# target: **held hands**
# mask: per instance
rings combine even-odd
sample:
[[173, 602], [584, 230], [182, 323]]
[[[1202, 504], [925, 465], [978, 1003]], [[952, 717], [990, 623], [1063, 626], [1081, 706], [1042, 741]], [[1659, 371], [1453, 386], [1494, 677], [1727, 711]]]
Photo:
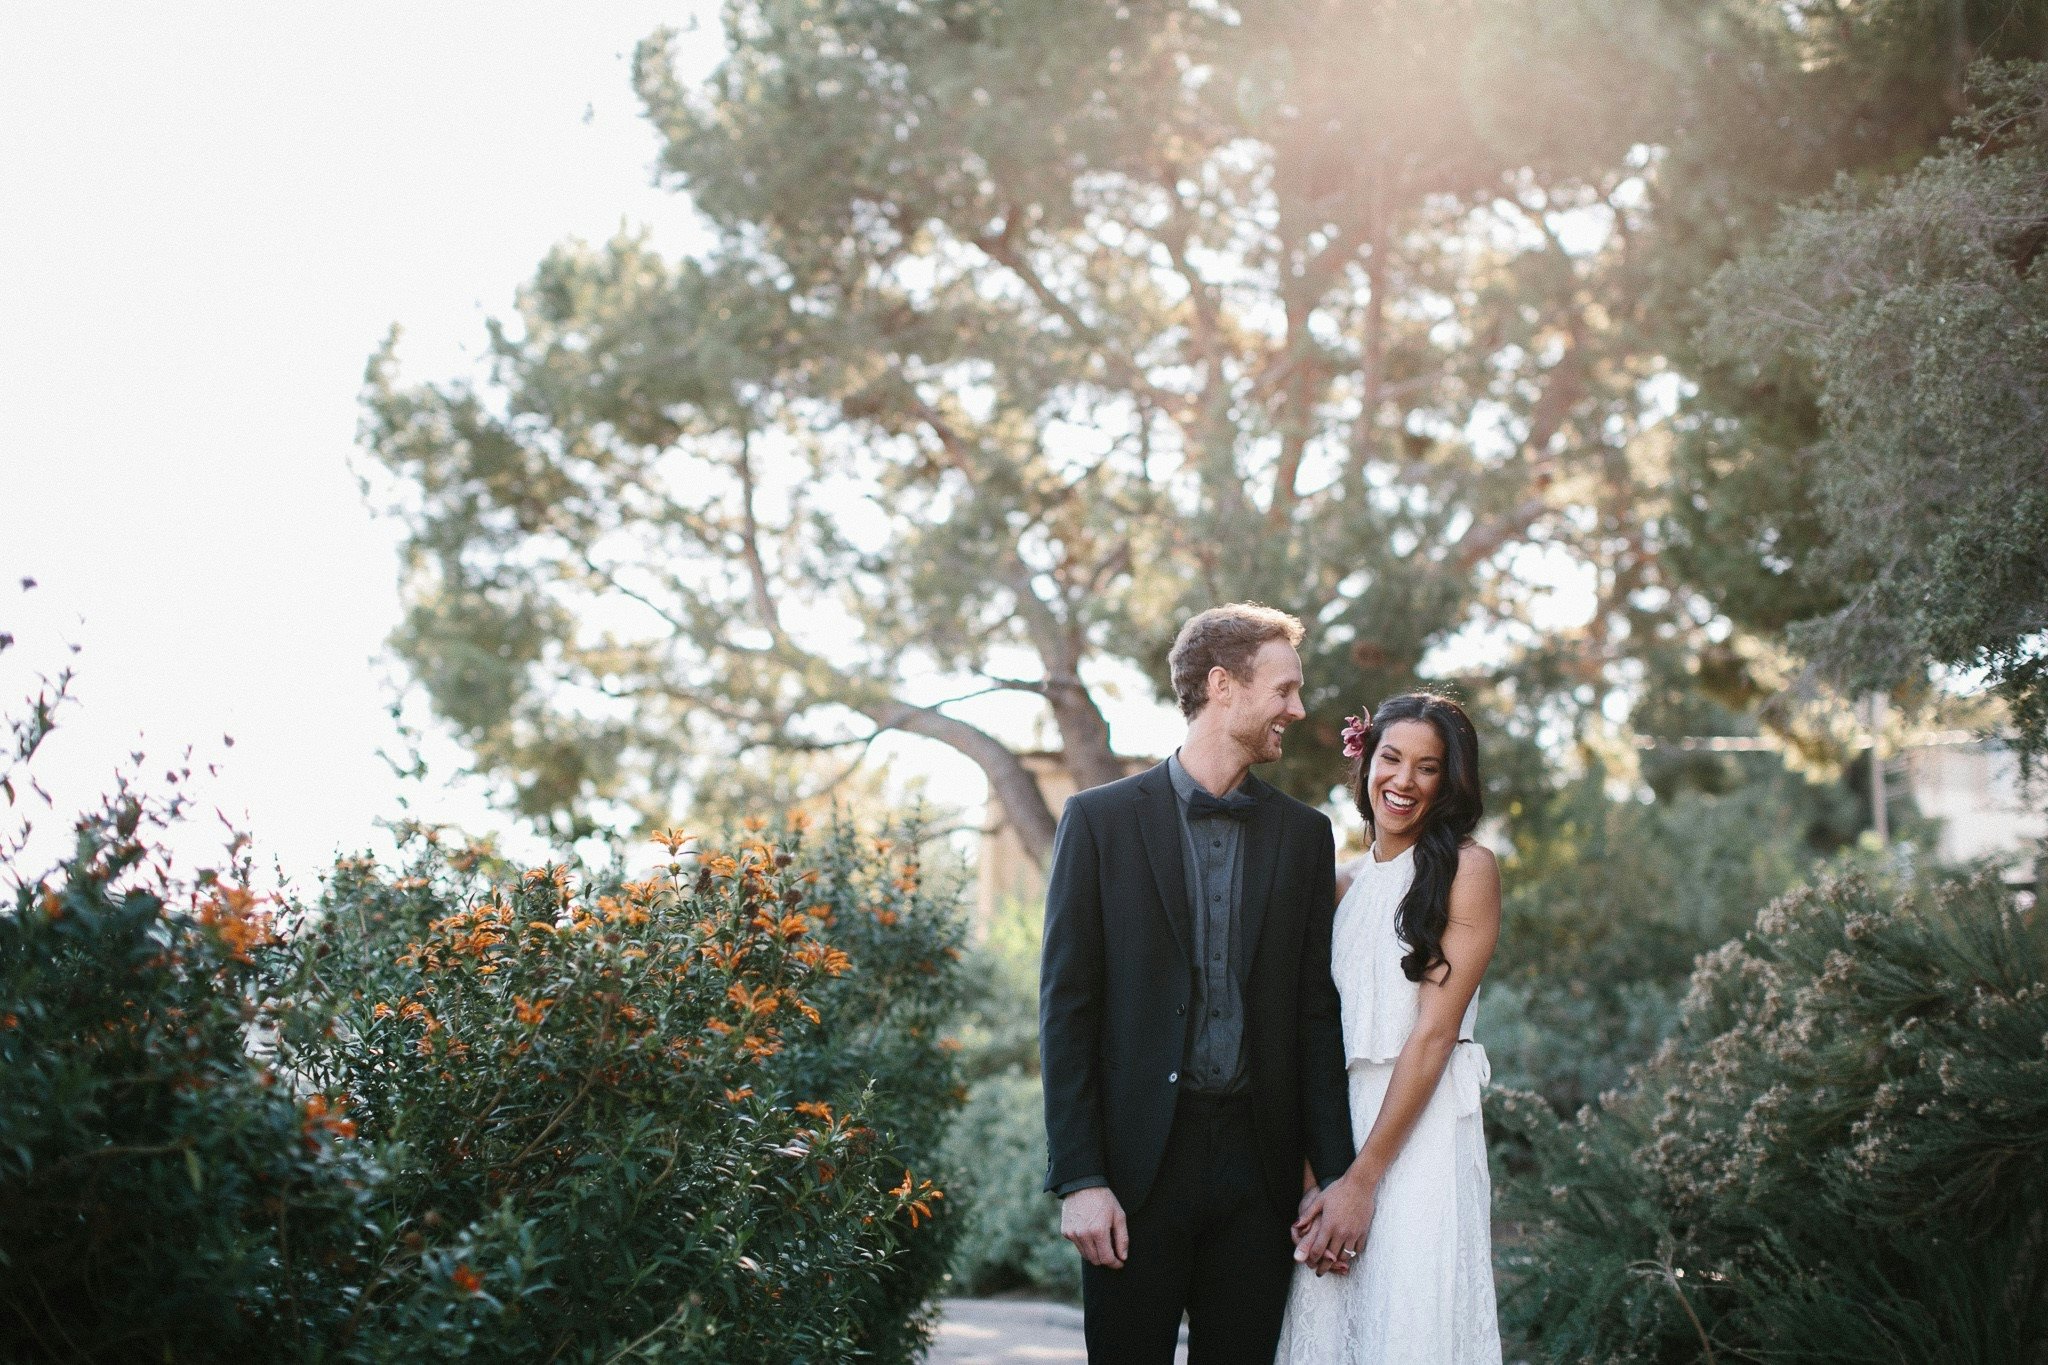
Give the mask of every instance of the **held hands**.
[[1312, 1191], [1304, 1196], [1301, 1213], [1289, 1231], [1296, 1245], [1295, 1260], [1311, 1268], [1319, 1276], [1326, 1273], [1348, 1274], [1355, 1256], [1363, 1251], [1376, 1203], [1376, 1184], [1349, 1172], [1322, 1191]]
[[1108, 1187], [1092, 1187], [1064, 1196], [1061, 1208], [1061, 1236], [1075, 1245], [1088, 1263], [1111, 1269], [1122, 1269], [1129, 1250], [1129, 1237], [1125, 1213], [1113, 1192]]

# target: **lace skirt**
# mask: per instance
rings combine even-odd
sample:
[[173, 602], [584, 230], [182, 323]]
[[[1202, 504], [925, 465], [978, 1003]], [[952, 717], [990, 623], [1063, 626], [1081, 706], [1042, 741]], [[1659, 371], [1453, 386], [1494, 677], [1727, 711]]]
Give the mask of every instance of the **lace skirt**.
[[[1395, 1162], [1381, 1181], [1368, 1241], [1348, 1276], [1318, 1276], [1298, 1266], [1292, 1285], [1275, 1365], [1500, 1365], [1501, 1355], [1490, 1247], [1490, 1185], [1479, 1103], [1489, 1070], [1483, 1047], [1461, 1042]], [[1378, 1114], [1395, 1068], [1392, 1062], [1353, 1062], [1349, 1074], [1353, 1132], [1362, 1141]]]

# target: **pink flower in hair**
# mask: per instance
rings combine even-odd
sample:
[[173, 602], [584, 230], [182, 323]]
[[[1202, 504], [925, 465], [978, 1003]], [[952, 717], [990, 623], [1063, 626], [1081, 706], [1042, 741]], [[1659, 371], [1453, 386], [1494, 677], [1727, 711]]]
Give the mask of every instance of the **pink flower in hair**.
[[1348, 759], [1355, 759], [1364, 752], [1371, 729], [1370, 719], [1347, 715], [1341, 734], [1343, 755]]

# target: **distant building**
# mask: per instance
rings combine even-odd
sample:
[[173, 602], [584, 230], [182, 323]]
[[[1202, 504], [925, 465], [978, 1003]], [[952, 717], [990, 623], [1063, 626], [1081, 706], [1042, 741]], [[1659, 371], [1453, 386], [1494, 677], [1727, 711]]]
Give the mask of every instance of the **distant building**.
[[1922, 815], [1941, 822], [1936, 855], [1940, 862], [1954, 864], [2018, 855], [2021, 860], [2011, 879], [2031, 884], [2039, 874], [2037, 863], [2048, 835], [2048, 774], [2037, 775], [2031, 791], [2022, 783], [2018, 756], [2002, 743], [1960, 736], [1905, 750], [1898, 761], [1904, 772], [1906, 789]]

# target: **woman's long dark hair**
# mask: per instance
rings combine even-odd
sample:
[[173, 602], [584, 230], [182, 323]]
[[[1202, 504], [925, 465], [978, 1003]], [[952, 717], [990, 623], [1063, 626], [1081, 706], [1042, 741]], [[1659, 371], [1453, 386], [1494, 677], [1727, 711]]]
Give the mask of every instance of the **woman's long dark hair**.
[[1461, 846], [1470, 839], [1483, 814], [1483, 790], [1480, 782], [1477, 734], [1468, 716], [1454, 700], [1433, 693], [1417, 692], [1390, 698], [1376, 710], [1363, 752], [1353, 762], [1351, 793], [1370, 830], [1374, 822], [1368, 785], [1371, 761], [1390, 724], [1417, 719], [1434, 727], [1445, 750], [1439, 791], [1426, 810], [1415, 848], [1415, 874], [1397, 912], [1397, 930], [1410, 951], [1401, 959], [1405, 977], [1417, 983], [1446, 963], [1441, 942], [1448, 923], [1448, 898], [1458, 867]]

